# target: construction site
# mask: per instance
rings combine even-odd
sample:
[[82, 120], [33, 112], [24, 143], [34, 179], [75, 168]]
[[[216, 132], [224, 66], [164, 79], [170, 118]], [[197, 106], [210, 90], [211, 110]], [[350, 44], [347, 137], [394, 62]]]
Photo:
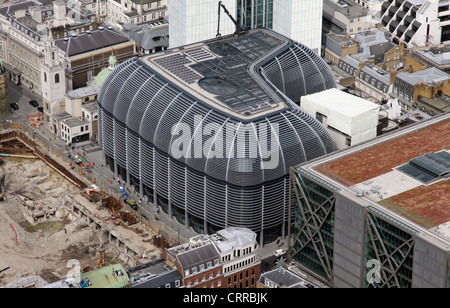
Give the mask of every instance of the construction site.
[[24, 277], [38, 277], [40, 281], [51, 283], [65, 278], [70, 270], [74, 260], [79, 264], [82, 272], [93, 270], [110, 264], [121, 263], [126, 267], [138, 265], [160, 257], [164, 247], [168, 247], [169, 243], [152, 223], [138, 215], [136, 203], [107, 193], [99, 188], [99, 184], [84, 178], [78, 166], [69, 159], [57, 153], [53, 155], [26, 130], [2, 130], [0, 137], [0, 233], [0, 287], [32, 287], [32, 283], [24, 285]]

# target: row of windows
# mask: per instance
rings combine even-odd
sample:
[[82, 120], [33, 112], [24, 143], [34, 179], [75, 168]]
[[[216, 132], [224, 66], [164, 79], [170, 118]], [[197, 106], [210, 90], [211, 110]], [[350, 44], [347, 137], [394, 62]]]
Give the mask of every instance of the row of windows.
[[64, 140], [69, 140], [70, 136], [67, 134], [63, 132], [61, 135]]
[[398, 88], [394, 88], [394, 93], [397, 94], [397, 95], [402, 97], [409, 101], [412, 101], [413, 99], [413, 93], [411, 93], [401, 90]]
[[[176, 280], [174, 283], [174, 286], [177, 288], [181, 286], [181, 282], [180, 280]], [[170, 283], [166, 283], [168, 284], [165, 284], [165, 288], [171, 288], [171, 284]]]
[[[241, 249], [238, 249], [234, 250], [233, 254], [235, 258], [237, 258], [241, 257], [241, 252], [243, 257], [244, 256], [247, 255], [251, 253], [257, 248], [257, 244], [255, 244], [254, 247], [249, 247]], [[232, 261], [231, 260], [231, 252], [230, 254], [222, 256], [222, 262]]]
[[[56, 73], [54, 77], [55, 83], [59, 83], [60, 81], [60, 77], [59, 73]], [[47, 75], [45, 71], [44, 74], [44, 82], [47, 82]]]
[[[221, 282], [219, 279], [215, 284], [214, 282], [209, 285], [209, 289], [210, 288], [220, 287], [221, 286]], [[207, 288], [207, 285], [206, 285], [204, 286], [203, 287], [203, 288]]]
[[224, 267], [224, 273], [226, 273], [230, 272], [235, 271], [235, 270], [253, 263], [256, 261], [256, 257], [251, 257], [253, 258], [249, 258], [238, 263], [236, 263], [226, 267]]
[[[198, 277], [193, 279], [193, 281], [189, 280], [188, 282], [187, 280], [187, 287], [194, 286], [200, 283], [204, 283], [207, 279], [205, 274], [200, 277], [200, 281]], [[220, 276], [220, 270], [217, 270], [215, 276], [213, 272], [210, 272], [208, 275], [208, 280], [210, 280], [219, 276]], [[221, 286], [221, 280], [218, 280], [216, 286], [219, 287]], [[215, 284], [213, 283], [212, 283], [213, 285]]]
[[[241, 272], [228, 277], [227, 282], [229, 286], [238, 282], [241, 282], [241, 285], [244, 279], [246, 279], [246, 283], [247, 283], [246, 287], [248, 287], [248, 278], [252, 278], [252, 284], [253, 286], [254, 282], [255, 271], [253, 267], [251, 270], [246, 270], [245, 272]], [[245, 278], [244, 276], [245, 273]]]
[[24, 26], [20, 23], [15, 21], [12, 16], [8, 16], [8, 20], [12, 23], [12, 25], [24, 33], [25, 33], [29, 36], [38, 41], [40, 41], [40, 36], [36, 33], [28, 28]]
[[[196, 267], [194, 267], [189, 270], [190, 269], [185, 270], [185, 276], [189, 276], [191, 274], [195, 274], [199, 271], [200, 272], [204, 270], [205, 270], [205, 264], [200, 264], [198, 268]], [[206, 269], [208, 269], [212, 267], [212, 262], [210, 261], [209, 260], [206, 264]], [[214, 261], [214, 266], [218, 265], [220, 260], [216, 259]]]
[[[235, 284], [234, 287], [235, 288], [248, 288], [249, 286], [249, 280], [244, 281], [246, 282], [240, 282], [239, 285]], [[255, 284], [255, 278], [253, 278], [252, 277], [250, 286], [254, 286]]]
[[[148, 9], [152, 9], [152, 7], [155, 2], [150, 2], [147, 4], [143, 4], [142, 7], [144, 10]], [[157, 8], [162, 6], [162, 1], [156, 1], [156, 6]], [[136, 7], [134, 6], [133, 6], [131, 1], [129, 2], [125, 2], [125, 8], [127, 8], [129, 4], [133, 7]]]
[[353, 76], [355, 76], [357, 69], [347, 64], [346, 62], [340, 61], [338, 67], [342, 70], [348, 73]]
[[[38, 66], [39, 56], [34, 53], [28, 49], [23, 48], [20, 44], [15, 44], [13, 40], [12, 39], [10, 46], [10, 47], [12, 51], [12, 55], [19, 57], [20, 61], [25, 61], [36, 66]], [[19, 43], [28, 45], [27, 48], [32, 48], [31, 43], [22, 37], [17, 35], [15, 38], [20, 41]], [[37, 49], [36, 45], [35, 47], [34, 45], [35, 49]]]
[[387, 93], [388, 89], [388, 86], [383, 84], [379, 81], [369, 75], [364, 73], [365, 72], [360, 72], [359, 79], [360, 77], [360, 80], [364, 81], [369, 84], [375, 87], [379, 90], [384, 91], [382, 92]]
[[[147, 17], [151, 15], [151, 19], [149, 20], [154, 20], [158, 18], [163, 18], [166, 16], [164, 11], [153, 13], [145, 14], [145, 11], [152, 8], [152, 3], [147, 4], [149, 5], [143, 5], [144, 15], [142, 21], [139, 16], [135, 18], [130, 18], [131, 23], [137, 23], [149, 21], [147, 19]], [[121, 19], [121, 21], [126, 21], [128, 17], [123, 11], [121, 8], [116, 8], [112, 6], [108, 9], [109, 14], [107, 15], [111, 15], [113, 16], [117, 19]], [[160, 8], [162, 7], [162, 3], [161, 1], [157, 1], [156, 6], [156, 8]], [[136, 9], [136, 8], [130, 1], [130, 5], [132, 9]], [[128, 4], [129, 3], [125, 2], [125, 11], [128, 7]], [[114, 11], [117, 9], [119, 11]]]

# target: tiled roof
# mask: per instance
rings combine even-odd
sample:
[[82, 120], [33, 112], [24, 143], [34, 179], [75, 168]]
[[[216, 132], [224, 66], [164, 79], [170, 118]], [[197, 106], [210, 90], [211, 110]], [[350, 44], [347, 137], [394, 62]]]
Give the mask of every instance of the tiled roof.
[[188, 269], [197, 266], [201, 264], [205, 264], [209, 261], [212, 261], [219, 258], [219, 254], [215, 246], [212, 243], [186, 251], [177, 255], [178, 259], [180, 263], [184, 269]]
[[56, 45], [66, 53], [66, 56], [72, 56], [103, 48], [115, 45], [129, 41], [127, 37], [112, 30], [107, 28], [103, 29], [99, 28], [98, 30], [82, 33], [69, 37], [55, 40]]

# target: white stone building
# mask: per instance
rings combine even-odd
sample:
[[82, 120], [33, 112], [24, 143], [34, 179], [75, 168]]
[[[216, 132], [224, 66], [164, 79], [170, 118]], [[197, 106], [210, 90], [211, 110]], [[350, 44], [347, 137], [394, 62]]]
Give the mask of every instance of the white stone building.
[[450, 5], [447, 1], [431, 0], [417, 0], [413, 1], [409, 0], [398, 0], [396, 1], [385, 1], [382, 6], [381, 13], [381, 23], [392, 35], [394, 42], [404, 41], [409, 48], [421, 47], [433, 45], [437, 45], [450, 41]]
[[141, 24], [163, 19], [168, 16], [168, 0], [106, 0], [106, 13], [103, 17], [103, 21], [116, 28], [122, 30], [123, 25], [131, 23], [136, 24]]
[[339, 149], [344, 149], [350, 146], [354, 146], [376, 138], [377, 134], [378, 119], [378, 114], [380, 110], [380, 106], [369, 101], [336, 89], [331, 89], [321, 92], [301, 97], [301, 107], [325, 126], [333, 136]]

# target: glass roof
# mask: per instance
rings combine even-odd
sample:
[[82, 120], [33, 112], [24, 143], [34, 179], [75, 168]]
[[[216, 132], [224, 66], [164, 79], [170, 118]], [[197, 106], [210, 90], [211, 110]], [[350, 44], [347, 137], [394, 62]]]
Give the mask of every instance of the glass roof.
[[450, 173], [450, 154], [446, 151], [442, 151], [437, 153], [430, 153], [414, 158], [409, 163], [398, 168], [401, 171], [424, 183], [429, 183]]

